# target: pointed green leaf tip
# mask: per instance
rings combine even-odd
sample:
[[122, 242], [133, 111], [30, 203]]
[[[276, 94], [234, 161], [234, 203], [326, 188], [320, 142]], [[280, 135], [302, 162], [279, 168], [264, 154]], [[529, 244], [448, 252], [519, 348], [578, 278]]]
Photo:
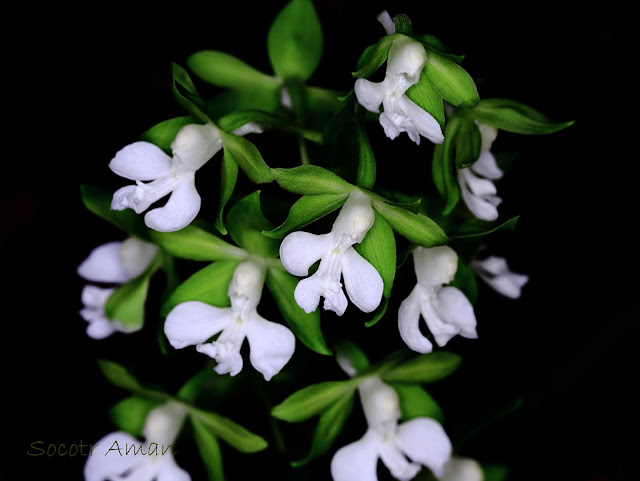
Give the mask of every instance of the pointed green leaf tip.
[[240, 425], [229, 419], [214, 413], [189, 406], [188, 408], [191, 418], [199, 422], [210, 431], [237, 450], [244, 453], [254, 453], [265, 449], [269, 444], [261, 437], [252, 433]]
[[321, 26], [311, 0], [291, 0], [279, 14], [272, 25], [268, 34], [267, 44], [270, 61], [276, 75], [284, 79], [296, 79], [304, 82], [312, 75], [321, 60], [323, 47], [323, 36]]
[[187, 61], [187, 66], [199, 77], [203, 80], [217, 86], [238, 89], [247, 89], [255, 87], [259, 87], [265, 84], [269, 85], [278, 82], [273, 78], [255, 69], [243, 61], [231, 55], [220, 51], [210, 50], [204, 50], [196, 53], [190, 56]]
[[321, 413], [327, 409], [332, 404], [347, 393], [351, 393], [357, 388], [357, 382], [352, 381], [332, 381], [319, 383], [306, 387], [290, 396], [272, 410], [272, 415], [277, 418], [289, 422], [299, 422]]
[[483, 99], [470, 113], [475, 120], [502, 130], [515, 133], [529, 135], [540, 135], [553, 133], [564, 129], [574, 124], [574, 121], [557, 123], [551, 122], [548, 118], [538, 111], [519, 102], [508, 99], [498, 99]]
[[443, 351], [437, 351], [428, 354], [424, 354], [413, 358], [408, 361], [396, 366], [382, 376], [384, 380], [390, 382], [419, 383], [427, 383], [436, 381], [444, 378], [456, 371], [461, 362], [461, 357], [454, 353]]

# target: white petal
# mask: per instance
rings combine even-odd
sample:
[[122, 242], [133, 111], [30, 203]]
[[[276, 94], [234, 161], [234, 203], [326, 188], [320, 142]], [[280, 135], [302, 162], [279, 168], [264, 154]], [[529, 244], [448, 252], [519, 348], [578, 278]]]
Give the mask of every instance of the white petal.
[[397, 105], [400, 113], [409, 118], [415, 131], [435, 144], [440, 144], [445, 140], [440, 126], [433, 116], [424, 110], [416, 104], [404, 94], [398, 101]]
[[433, 419], [423, 418], [417, 418], [398, 426], [397, 432], [397, 442], [404, 453], [411, 459], [430, 468], [436, 477], [441, 477], [444, 472], [444, 467], [451, 457], [452, 449], [451, 443], [447, 435], [440, 424]]
[[[383, 128], [385, 134], [388, 138], [392, 140], [398, 137], [401, 132], [406, 130], [402, 126], [403, 121], [407, 118], [394, 112], [388, 112], [386, 111], [379, 115], [379, 122]], [[417, 139], [412, 138], [418, 145], [420, 142], [419, 135]]]
[[290, 273], [297, 276], [307, 276], [310, 267], [322, 257], [329, 250], [332, 234], [317, 235], [305, 232], [299, 231], [287, 235], [280, 245], [280, 258], [285, 268]]
[[516, 299], [521, 296], [522, 288], [529, 280], [528, 276], [509, 272], [493, 277], [481, 276], [484, 281], [497, 292], [511, 299]]
[[308, 314], [315, 311], [319, 305], [320, 298], [324, 291], [319, 275], [314, 274], [306, 279], [301, 280], [297, 285], [294, 293], [294, 297], [298, 305]]
[[254, 368], [260, 372], [264, 377], [267, 382], [283, 368], [291, 358], [295, 349], [295, 337], [289, 329], [282, 325], [268, 321], [256, 314], [248, 321], [247, 332], [247, 337], [250, 347], [250, 361]]
[[484, 481], [484, 474], [480, 465], [472, 459], [452, 457], [445, 467], [444, 474], [440, 481]]
[[470, 168], [476, 173], [488, 179], [495, 180], [499, 179], [503, 176], [503, 172], [498, 166], [495, 158], [489, 150], [487, 150], [482, 152], [478, 159]]
[[161, 469], [159, 469], [157, 475], [155, 479], [157, 481], [191, 481], [191, 478], [189, 474], [177, 465], [173, 459], [172, 455], [168, 452], [163, 456], [168, 456], [172, 458], [170, 461], [168, 460], [163, 464]]
[[119, 327], [119, 323], [115, 323], [111, 321], [104, 315], [103, 315], [90, 320], [86, 330], [87, 335], [93, 339], [99, 340], [104, 339], [109, 336], [118, 331], [122, 332], [124, 330]]
[[342, 289], [342, 285], [339, 283], [334, 284], [334, 289], [329, 288], [325, 288], [323, 294], [325, 299], [322, 307], [326, 310], [330, 310], [334, 312], [339, 316], [342, 316], [346, 310], [348, 306], [348, 302], [346, 297]]
[[178, 350], [187, 346], [202, 343], [225, 328], [231, 321], [231, 308], [219, 308], [197, 301], [190, 301], [178, 305], [167, 316], [164, 328], [164, 332], [172, 346]]
[[216, 360], [218, 364], [214, 369], [218, 374], [223, 375], [228, 373], [232, 376], [236, 375], [243, 369], [243, 360], [240, 352], [241, 344], [236, 346], [235, 344], [214, 342], [212, 343], [200, 344], [196, 346], [196, 351], [203, 353]]
[[341, 258], [342, 270], [342, 274], [344, 279], [345, 287], [351, 301], [363, 312], [372, 312], [379, 306], [382, 297], [384, 286], [382, 278], [375, 268], [352, 247], [348, 247]]
[[[458, 178], [461, 189], [462, 196], [465, 203], [474, 216], [480, 219], [488, 221], [493, 221], [497, 219], [499, 214], [498, 213], [497, 206], [501, 202], [500, 198], [494, 195], [490, 195], [486, 197], [481, 197], [474, 194], [470, 191], [466, 180], [473, 175], [468, 169], [458, 169]], [[491, 181], [485, 180], [486, 183]], [[485, 179], [477, 179], [481, 180]]]
[[496, 138], [499, 130], [494, 127], [476, 121], [476, 124], [481, 135], [482, 141], [481, 150], [486, 151], [491, 149], [492, 145]]
[[490, 274], [494, 275], [498, 275], [509, 271], [508, 263], [505, 258], [496, 256], [491, 256], [483, 260], [474, 260], [473, 263], [474, 267], [479, 267]]
[[421, 312], [421, 304], [422, 290], [420, 286], [416, 286], [411, 293], [401, 304], [398, 313], [398, 326], [401, 337], [408, 347], [417, 352], [424, 353], [428, 353], [432, 351], [433, 347], [431, 343], [421, 332], [419, 327], [419, 323]]
[[145, 210], [156, 200], [148, 199], [136, 199], [136, 192], [138, 191], [139, 187], [135, 185], [129, 185], [121, 188], [116, 191], [113, 196], [111, 205], [111, 209], [119, 211], [129, 208], [133, 209], [138, 214]]
[[159, 148], [155, 145], [147, 142], [135, 142], [125, 147], [116, 154], [109, 164], [109, 168], [115, 173], [120, 176], [132, 180], [138, 180], [145, 181], [155, 179], [169, 175], [172, 165], [172, 159]]
[[85, 279], [96, 282], [115, 283], [124, 283], [131, 278], [122, 260], [121, 255], [122, 242], [112, 242], [102, 245], [94, 249], [78, 268], [78, 274]]
[[366, 434], [359, 440], [341, 448], [334, 455], [331, 462], [331, 474], [334, 481], [377, 481], [377, 464], [378, 456], [377, 443], [378, 445], [377, 435], [372, 430], [368, 430]]
[[414, 262], [415, 273], [419, 283], [425, 286], [439, 286], [450, 283], [454, 279], [458, 263], [458, 257], [455, 251], [451, 248], [447, 246], [437, 246], [432, 248], [417, 247], [412, 251]]
[[94, 286], [88, 285], [83, 288], [81, 296], [82, 303], [87, 307], [100, 310], [101, 309], [103, 310], [109, 296], [113, 293], [115, 289], [111, 288], [107, 289], [101, 288]]
[[134, 237], [130, 237], [123, 242], [120, 251], [120, 258], [129, 278], [134, 278], [146, 271], [159, 250], [158, 246], [147, 242], [142, 241]]
[[384, 83], [375, 83], [365, 79], [359, 79], [355, 81], [354, 89], [358, 102], [366, 109], [375, 113], [379, 113], [379, 108], [382, 103], [385, 96], [386, 95]]
[[145, 216], [145, 224], [149, 227], [157, 231], [164, 232], [171, 232], [179, 230], [190, 224], [196, 217], [200, 209], [201, 203], [201, 199], [195, 187], [195, 172], [185, 172], [181, 180], [174, 189], [167, 203], [163, 207], [154, 209], [148, 212]]
[[202, 125], [194, 124], [190, 124], [185, 126], [179, 131], [171, 145], [174, 156], [180, 160], [185, 166], [191, 169], [196, 170], [200, 168], [222, 148], [222, 139], [218, 130], [211, 124]]
[[384, 464], [389, 470], [394, 478], [403, 481], [407, 481], [413, 479], [421, 469], [421, 465], [409, 462], [397, 446], [391, 440], [380, 444], [379, 449], [380, 456]]
[[[458, 288], [452, 287], [445, 287], [439, 291], [437, 298], [433, 300], [433, 307], [438, 312], [439, 318], [448, 324], [454, 326], [460, 335], [467, 338], [473, 339], [477, 338], [476, 325], [477, 323], [473, 307], [467, 298]], [[449, 334], [438, 336], [432, 331], [439, 345], [443, 347], [450, 338]]]
[[[254, 122], [247, 122], [247, 123], [236, 129], [232, 133], [237, 136], [244, 136], [250, 133], [262, 133], [263, 131], [262, 127], [258, 124]], [[282, 92], [286, 92], [286, 88], [283, 87]], [[288, 102], [291, 102], [290, 98]], [[289, 105], [292, 107], [292, 104]]]
[[465, 171], [464, 178], [466, 184], [472, 194], [479, 197], [482, 197], [496, 194], [497, 190], [493, 182], [487, 179], [480, 178], [473, 174], [470, 168], [460, 169], [461, 171]]
[[148, 463], [149, 459], [147, 456], [138, 455], [138, 456], [133, 455], [133, 450], [129, 451], [129, 456], [125, 455], [127, 445], [139, 447], [141, 443], [137, 439], [126, 433], [122, 432], [115, 432], [105, 436], [96, 443], [92, 443], [94, 448], [88, 457], [84, 467], [84, 475], [85, 481], [103, 481], [106, 479], [117, 479], [122, 474], [132, 469], [134, 470]]

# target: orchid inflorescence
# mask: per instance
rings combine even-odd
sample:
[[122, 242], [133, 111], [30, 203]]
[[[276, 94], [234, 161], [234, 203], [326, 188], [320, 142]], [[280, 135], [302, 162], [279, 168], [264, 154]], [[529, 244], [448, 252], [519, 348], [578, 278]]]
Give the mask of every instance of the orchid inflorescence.
[[[111, 192], [92, 186], [83, 186], [83, 199], [88, 209], [126, 231], [127, 239], [98, 246], [79, 267], [78, 274], [92, 284], [83, 288], [81, 316], [88, 322], [87, 333], [94, 340], [139, 331], [151, 320], [163, 319], [160, 327], [171, 356], [188, 355], [177, 351], [192, 345], [215, 364], [187, 379], [176, 395], [145, 387], [122, 366], [105, 360], [99, 366], [111, 382], [132, 392], [112, 413], [119, 430], [100, 440], [114, 455], [88, 458], [84, 479], [189, 480], [190, 466], [179, 466], [169, 453], [149, 457], [153, 445], [173, 445], [187, 432], [194, 435], [210, 480], [224, 479], [219, 438], [245, 454], [266, 449], [266, 440], [197, 402], [200, 391], [227, 389], [209, 385], [210, 376], [236, 376], [245, 369], [243, 344], [246, 338], [250, 365], [269, 383], [296, 360], [296, 340], [318, 355], [332, 355], [349, 378], [315, 383], [295, 392], [271, 409], [271, 415], [279, 421], [298, 422], [319, 416], [309, 456], [292, 464], [297, 468], [324, 454], [333, 453], [323, 472], [337, 481], [376, 480], [379, 459], [395, 479], [410, 480], [422, 472], [445, 481], [483, 480], [483, 467], [474, 460], [458, 456], [443, 425], [440, 407], [421, 385], [447, 377], [458, 367], [460, 356], [441, 349], [455, 337], [478, 339], [484, 316], [475, 316], [475, 276], [506, 297], [517, 299], [529, 277], [511, 272], [505, 259], [494, 254], [482, 260], [468, 245], [495, 231], [513, 228], [515, 219], [499, 222], [497, 181], [504, 176], [493, 147], [499, 130], [519, 134], [547, 134], [563, 129], [572, 123], [553, 123], [536, 110], [509, 99], [480, 99], [473, 78], [460, 66], [463, 58], [450, 52], [432, 35], [414, 34], [407, 15], [378, 15], [386, 34], [364, 51], [358, 62], [352, 92], [336, 92], [304, 84], [319, 64], [322, 51], [322, 30], [311, 0], [291, 0], [277, 17], [269, 32], [268, 45], [274, 76], [262, 72], [223, 52], [210, 50], [195, 53], [186, 61], [192, 75], [236, 95], [236, 102], [203, 101], [187, 69], [173, 64], [170, 87], [187, 115], [162, 122], [143, 133], [141, 139], [119, 150], [109, 164], [112, 173], [135, 182]], [[424, 191], [416, 198], [408, 192], [376, 187], [376, 160], [364, 125], [373, 120], [371, 131], [400, 143], [404, 132], [414, 144], [416, 163], [427, 161], [417, 148], [423, 138], [433, 143], [432, 179], [419, 179]], [[352, 339], [324, 339], [322, 317], [368, 315], [367, 325], [397, 322], [396, 337], [386, 342], [408, 346], [372, 364]], [[276, 183], [280, 192], [301, 195], [278, 227], [262, 211], [271, 194], [235, 192], [240, 171], [254, 184]], [[267, 137], [277, 128], [299, 144], [302, 166], [276, 169], [273, 159], [265, 159], [253, 142]], [[168, 282], [159, 316], [146, 314], [148, 292], [157, 288], [156, 272], [164, 271], [166, 280], [176, 279], [175, 260], [207, 263], [181, 282]], [[217, 215], [211, 224], [198, 217], [203, 203], [213, 203], [209, 190], [195, 187], [207, 181], [197, 171], [217, 158], [220, 162], [220, 190]], [[367, 428], [360, 440], [349, 439], [337, 450], [333, 446], [353, 408], [357, 391]], [[411, 278], [410, 268], [398, 262], [403, 252], [414, 266], [415, 284], [412, 291], [390, 295], [396, 274]], [[344, 151], [344, 161], [324, 162], [322, 150], [341, 156], [340, 136], [357, 149], [357, 161]], [[281, 314], [260, 315], [264, 296], [274, 301]], [[147, 457], [118, 449], [128, 444], [147, 448]], [[318, 227], [318, 220], [337, 211], [330, 229]], [[466, 240], [465, 250], [456, 251], [460, 239]], [[396, 234], [408, 248], [396, 245]]]

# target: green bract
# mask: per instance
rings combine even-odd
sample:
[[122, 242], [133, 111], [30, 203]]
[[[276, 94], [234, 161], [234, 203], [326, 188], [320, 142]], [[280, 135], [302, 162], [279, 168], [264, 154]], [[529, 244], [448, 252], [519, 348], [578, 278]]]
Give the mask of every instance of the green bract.
[[263, 216], [260, 204], [260, 191], [256, 191], [240, 200], [231, 208], [227, 217], [227, 226], [230, 235], [234, 242], [248, 252], [266, 258], [274, 258], [278, 256], [279, 248], [279, 241], [263, 236], [262, 232], [272, 230], [274, 226]]
[[522, 134], [547, 134], [559, 131], [573, 125], [573, 121], [558, 123], [551, 122], [548, 118], [536, 110], [521, 103], [507, 99], [484, 99], [469, 113], [473, 118], [480, 122], [505, 131]]
[[437, 351], [416, 357], [404, 363], [395, 366], [383, 375], [383, 380], [390, 382], [413, 383], [427, 383], [436, 381], [445, 378], [455, 371], [459, 367], [461, 360], [460, 356], [446, 351]]
[[357, 382], [351, 381], [332, 381], [311, 385], [295, 393], [273, 408], [272, 415], [279, 419], [290, 422], [299, 422], [321, 413], [327, 409], [332, 404], [347, 394], [353, 393], [357, 386]]
[[151, 235], [153, 242], [157, 244], [172, 256], [187, 259], [199, 261], [212, 261], [228, 259], [243, 259], [248, 256], [247, 252], [226, 242], [207, 231], [192, 224], [176, 232], [162, 232], [152, 231]]
[[284, 78], [291, 78], [304, 81], [309, 78], [316, 68], [322, 56], [323, 41], [321, 26], [311, 0], [292, 0], [279, 14], [272, 25], [269, 31], [267, 43], [270, 62], [277, 76]]
[[212, 50], [205, 50], [196, 53], [190, 56], [187, 61], [187, 66], [200, 78], [214, 85], [238, 89], [245, 89], [263, 85], [276, 84], [276, 80], [272, 77], [260, 72], [236, 57], [223, 52]]

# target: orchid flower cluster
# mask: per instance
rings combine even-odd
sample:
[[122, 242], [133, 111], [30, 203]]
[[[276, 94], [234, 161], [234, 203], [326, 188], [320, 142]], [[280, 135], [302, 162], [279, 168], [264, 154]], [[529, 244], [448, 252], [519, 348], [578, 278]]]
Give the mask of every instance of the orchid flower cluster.
[[[87, 336], [102, 341], [140, 331], [130, 342], [146, 342], [146, 331], [168, 359], [196, 357], [204, 370], [180, 373], [183, 386], [175, 395], [141, 383], [126, 367], [102, 359], [98, 365], [109, 381], [132, 394], [110, 412], [117, 429], [100, 440], [108, 455], [87, 459], [84, 479], [189, 480], [204, 468], [211, 481], [225, 478], [220, 440], [246, 455], [269, 448], [270, 442], [223, 415], [236, 385], [256, 392], [249, 409], [271, 415], [272, 436], [280, 456], [291, 462], [297, 446], [312, 443], [308, 456], [291, 464], [295, 470], [313, 462], [320, 479], [376, 481], [379, 459], [394, 479], [489, 480], [486, 467], [455, 449], [439, 405], [422, 385], [442, 380], [457, 370], [461, 356], [442, 349], [459, 335], [461, 348], [480, 336], [488, 314], [476, 310], [477, 278], [505, 297], [518, 299], [529, 277], [512, 271], [498, 252], [482, 259], [477, 243], [490, 246], [491, 233], [513, 229], [516, 219], [500, 219], [497, 183], [503, 176], [494, 145], [499, 134], [548, 134], [568, 127], [572, 122], [554, 123], [532, 108], [509, 99], [480, 99], [474, 80], [461, 65], [463, 58], [448, 51], [436, 36], [414, 33], [407, 15], [378, 15], [385, 34], [364, 50], [353, 73], [354, 83], [338, 92], [306, 84], [322, 57], [322, 27], [311, 0], [291, 0], [273, 21], [267, 43], [273, 74], [263, 73], [225, 52], [210, 50], [194, 53], [183, 66], [172, 64], [170, 86], [185, 115], [158, 123], [115, 154], [108, 166], [114, 175], [130, 181], [114, 191], [83, 185], [83, 201], [89, 210], [125, 231], [121, 238], [95, 248], [78, 268], [78, 275], [92, 283], [83, 289], [81, 316], [88, 324]], [[433, 177], [418, 179], [419, 192], [406, 190], [409, 178], [380, 187], [376, 184], [376, 163], [399, 161], [375, 157], [368, 134], [395, 144], [403, 142], [403, 132], [412, 142], [413, 162], [430, 163]], [[383, 328], [388, 349], [374, 365], [342, 326], [363, 319], [362, 329]], [[263, 156], [259, 148], [274, 133], [298, 145], [299, 160]], [[330, 365], [321, 381], [298, 390], [312, 366], [323, 366], [332, 355], [349, 378], [332, 381]], [[285, 439], [280, 422], [294, 423], [319, 417], [312, 439]], [[180, 465], [180, 457], [157, 446], [187, 446], [193, 438], [204, 466]], [[350, 437], [349, 417], [367, 421], [359, 439]], [[391, 293], [397, 275], [416, 283], [410, 291]], [[200, 216], [202, 204], [217, 204], [213, 220]], [[198, 91], [212, 84], [221, 92], [206, 101]], [[220, 178], [203, 166], [220, 161]], [[261, 190], [241, 191], [246, 184], [261, 184]], [[301, 197], [283, 210], [292, 193]], [[216, 405], [206, 404], [212, 395], [219, 400]], [[122, 445], [141, 448], [121, 452]]]

